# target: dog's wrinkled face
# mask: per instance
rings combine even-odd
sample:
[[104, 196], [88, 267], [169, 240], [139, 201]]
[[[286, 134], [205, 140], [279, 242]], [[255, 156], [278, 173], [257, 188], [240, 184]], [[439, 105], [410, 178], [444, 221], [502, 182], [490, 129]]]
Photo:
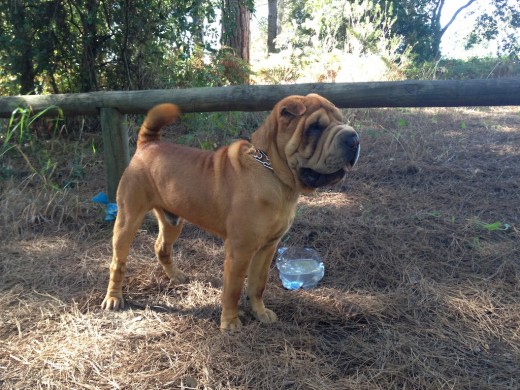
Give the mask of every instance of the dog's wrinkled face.
[[358, 159], [360, 150], [358, 134], [351, 127], [344, 124], [341, 112], [329, 101], [319, 95], [311, 94], [304, 97], [294, 96], [282, 100], [277, 106], [279, 122], [278, 145], [284, 149], [288, 165], [304, 187], [310, 190], [337, 182], [344, 177], [346, 171], [354, 166]]

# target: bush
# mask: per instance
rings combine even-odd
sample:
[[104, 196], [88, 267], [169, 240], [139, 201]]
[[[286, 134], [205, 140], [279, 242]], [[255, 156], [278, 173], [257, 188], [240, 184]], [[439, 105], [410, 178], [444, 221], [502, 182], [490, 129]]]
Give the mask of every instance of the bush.
[[435, 62], [428, 62], [415, 66], [411, 67], [405, 71], [406, 77], [412, 79], [455, 79], [459, 80], [472, 79], [502, 78], [515, 77], [520, 77], [520, 64], [510, 59], [497, 57], [497, 58], [490, 57], [486, 58], [472, 58], [468, 60], [454, 59], [445, 59]]

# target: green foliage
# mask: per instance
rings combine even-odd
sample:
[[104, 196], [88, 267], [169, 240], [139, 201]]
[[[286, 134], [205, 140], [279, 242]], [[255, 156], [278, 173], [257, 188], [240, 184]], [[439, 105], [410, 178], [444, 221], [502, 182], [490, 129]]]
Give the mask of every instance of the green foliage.
[[[75, 185], [83, 175], [83, 158], [86, 153], [90, 153], [83, 149], [81, 135], [78, 140], [64, 142], [63, 135], [66, 129], [63, 123], [63, 116], [58, 107], [50, 106], [45, 110], [33, 115], [29, 108], [19, 108], [14, 111], [12, 116], [0, 129], [0, 138], [2, 142], [0, 146], [0, 155], [2, 163], [0, 167], [0, 177], [9, 177], [15, 175], [36, 175], [45, 186], [55, 188], [65, 188]], [[19, 161], [21, 157], [26, 167], [19, 166], [12, 168], [10, 161]], [[51, 111], [58, 111], [58, 117], [53, 119], [44, 118]]]
[[518, 32], [520, 28], [520, 3], [516, 1], [500, 0], [492, 0], [493, 7], [477, 17], [475, 24], [474, 29], [469, 36], [466, 47], [469, 48], [486, 41], [494, 40], [498, 42], [497, 56], [506, 56], [512, 59], [520, 59], [520, 36]]
[[442, 213], [440, 211], [434, 210], [432, 211], [422, 211], [418, 213], [417, 213], [415, 217], [420, 220], [431, 219], [437, 219], [442, 217]]
[[254, 130], [260, 125], [263, 120], [263, 115], [256, 113], [230, 112], [214, 112], [210, 113], [200, 113], [184, 114], [182, 123], [185, 127], [184, 135], [177, 140], [177, 142], [207, 150], [214, 150], [221, 146], [226, 145], [237, 139], [247, 139]]
[[[459, 7], [450, 15], [446, 15], [446, 6], [448, 2], [444, 0], [390, 0], [393, 5], [393, 14], [396, 18], [396, 22], [392, 28], [392, 32], [402, 37], [405, 41], [406, 46], [411, 48], [414, 55], [416, 63], [429, 62], [439, 59], [441, 54], [440, 49], [440, 44], [443, 36], [455, 20], [466, 11], [476, 12], [478, 16], [472, 29], [467, 38], [466, 47], [469, 48], [487, 41], [495, 40], [498, 45], [497, 56], [506, 57], [517, 60], [520, 53], [520, 40], [518, 32], [520, 25], [520, 5], [519, 1], [499, 0], [490, 0], [486, 2], [470, 0], [461, 3]], [[441, 16], [448, 16], [446, 24], [441, 25]]]
[[255, 70], [255, 76], [261, 83], [265, 83], [275, 85], [291, 83], [295, 83], [304, 74], [305, 70], [309, 63], [304, 56], [298, 55], [298, 53], [290, 50], [286, 50], [279, 53], [270, 55], [265, 64], [261, 64], [259, 68]]
[[390, 0], [393, 6], [390, 10], [396, 21], [392, 29], [393, 33], [403, 38], [406, 47], [412, 48], [411, 49], [416, 61], [421, 62], [427, 60], [432, 60], [439, 56], [438, 50], [441, 36], [440, 33], [441, 27], [439, 23], [440, 14], [442, 7], [438, 7], [439, 1], [423, 0], [418, 1], [402, 0]]
[[322, 52], [329, 52], [333, 50], [339, 50], [343, 52], [364, 54], [369, 53], [382, 53], [393, 52], [399, 43], [394, 42], [390, 36], [391, 28], [395, 21], [391, 16], [392, 8], [386, 1], [381, 4], [373, 1], [365, 0], [346, 1], [340, 0], [319, 0], [321, 1], [302, 2], [296, 1], [292, 3], [293, 7], [288, 8], [289, 15], [282, 29], [285, 33], [277, 39], [277, 45], [282, 49], [303, 49], [311, 45], [316, 48], [319, 46]]
[[[477, 0], [467, 0], [454, 9], [445, 0], [313, 0], [309, 1], [289, 0], [282, 3], [282, 19], [280, 25], [282, 32], [277, 39], [277, 48], [292, 53], [284, 56], [286, 63], [297, 63], [292, 57], [297, 56], [315, 63], [322, 57], [335, 52], [354, 54], [359, 58], [364, 56], [377, 55], [396, 76], [390, 78], [400, 78], [402, 69], [407, 68], [411, 61], [416, 67], [426, 62], [432, 64], [441, 57], [440, 45], [446, 31], [469, 12], [476, 12], [482, 15], [475, 27], [469, 45], [491, 39], [500, 40], [499, 54], [513, 58], [518, 55], [518, 29], [520, 25], [520, 3], [503, 0], [489, 0], [490, 6], [487, 10], [483, 7], [477, 8]], [[283, 80], [279, 74], [285, 67], [278, 67], [271, 78]], [[357, 62], [350, 67], [360, 66]]]
[[503, 223], [499, 221], [497, 221], [493, 223], [485, 223], [481, 222], [480, 224], [483, 228], [489, 232], [500, 231], [505, 231], [509, 230], [511, 226], [509, 224]]
[[[225, 36], [238, 24], [232, 15], [223, 11], [234, 9], [231, 2], [192, 0], [114, 0], [9, 0], [0, 3], [0, 94], [54, 93], [225, 85], [241, 83], [251, 75], [248, 64], [239, 60], [230, 48], [218, 47], [222, 25]], [[335, 81], [339, 72], [364, 67], [357, 59], [365, 59], [369, 68], [385, 68], [391, 80], [406, 75], [415, 78], [450, 78], [447, 73], [437, 73], [443, 68], [435, 63], [440, 53], [440, 42], [450, 23], [441, 26], [440, 17], [447, 1], [441, 0], [287, 0], [280, 3], [280, 28], [282, 32], [277, 39], [277, 46], [283, 52], [273, 61], [274, 67], [261, 67], [259, 76], [262, 81], [277, 83], [301, 81], [305, 77], [314, 81]], [[503, 0], [490, 0], [491, 8], [481, 10], [474, 30], [469, 36], [468, 47], [492, 39], [499, 41], [499, 54], [512, 60], [519, 56], [520, 3]], [[412, 68], [408, 74], [401, 73], [414, 60], [416, 67], [426, 61], [426, 67]], [[254, 7], [253, 0], [242, 0], [241, 4], [251, 12]], [[479, 76], [491, 77], [504, 67]], [[343, 81], [356, 81], [349, 72]], [[454, 74], [472, 73], [467, 69]], [[468, 0], [464, 6], [477, 2]]]
[[[263, 80], [276, 83], [302, 81], [335, 81], [337, 77], [340, 81], [363, 81], [379, 79], [391, 73], [398, 73], [400, 67], [407, 63], [408, 49], [403, 49], [401, 39], [392, 34], [392, 27], [396, 20], [391, 16], [391, 3], [366, 0], [345, 1], [341, 0], [318, 0], [305, 2], [297, 0], [285, 3], [287, 7], [283, 12], [285, 16], [281, 26], [281, 32], [275, 41], [280, 53], [270, 56], [264, 67], [260, 66], [258, 74]], [[369, 73], [363, 80], [359, 80], [354, 73]]]
[[398, 127], [406, 127], [408, 126], [408, 122], [403, 118], [399, 118], [398, 123]]
[[[59, 114], [59, 119], [63, 117], [61, 110], [55, 106], [51, 106], [34, 115], [31, 114], [31, 110], [28, 108], [22, 108], [20, 107], [14, 110], [6, 128], [5, 135], [2, 136], [3, 140], [0, 156], [6, 153], [11, 149], [33, 141], [34, 135], [30, 131], [30, 127], [36, 122], [42, 118], [51, 111], [58, 110]], [[56, 120], [53, 133], [55, 133], [57, 124]]]
[[508, 58], [472, 58], [467, 60], [453, 59], [444, 59], [433, 62], [427, 62], [410, 67], [405, 70], [406, 77], [412, 79], [457, 79], [461, 80], [470, 79], [503, 78], [516, 77], [520, 77], [520, 64]]
[[[198, 52], [199, 48], [207, 55], [211, 55], [218, 60], [223, 55], [215, 50], [218, 43], [218, 26], [215, 22], [220, 1], [214, 0], [209, 1], [191, 0], [181, 1], [165, 0], [108, 1], [104, 0], [36, 0], [29, 2], [15, 0], [0, 3], [0, 62], [7, 65], [0, 70], [0, 92], [4, 94], [53, 92], [52, 93], [161, 88], [186, 84], [203, 85], [223, 85], [234, 82], [228, 74], [217, 81], [218, 69], [199, 67], [193, 74], [186, 70], [202, 57]], [[170, 74], [186, 77], [194, 76], [195, 80], [173, 80]], [[217, 62], [216, 68], [223, 65]]]
[[209, 54], [200, 46], [196, 46], [191, 56], [180, 56], [169, 58], [167, 69], [171, 71], [164, 73], [163, 85], [170, 87], [210, 87], [242, 84], [245, 77], [250, 75], [249, 65], [244, 61], [237, 57], [232, 51], [225, 48]]

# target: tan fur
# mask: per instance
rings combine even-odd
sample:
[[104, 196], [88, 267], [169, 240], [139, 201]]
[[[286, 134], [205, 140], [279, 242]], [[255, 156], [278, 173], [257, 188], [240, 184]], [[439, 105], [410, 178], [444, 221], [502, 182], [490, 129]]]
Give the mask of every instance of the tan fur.
[[180, 117], [180, 110], [176, 105], [165, 103], [156, 106], [149, 111], [138, 134], [137, 146], [138, 148], [145, 143], [160, 140], [160, 130], [165, 126], [172, 123]]
[[[335, 160], [335, 155], [345, 154], [351, 157], [352, 153], [343, 151], [345, 142], [335, 142], [336, 134], [354, 136], [355, 132], [340, 122], [341, 114], [330, 102], [317, 95], [293, 96], [279, 102], [264, 123], [253, 135], [253, 145], [245, 141], [237, 141], [214, 152], [210, 152], [159, 141], [159, 129], [176, 119], [180, 112], [176, 106], [169, 104], [158, 105], [149, 112], [139, 133], [138, 149], [120, 181], [117, 193], [118, 215], [114, 226], [113, 251], [108, 290], [102, 305], [105, 309], [123, 308], [122, 285], [130, 245], [146, 213], [153, 209], [159, 224], [159, 233], [155, 245], [155, 252], [169, 278], [176, 283], [187, 282], [187, 276], [173, 264], [172, 247], [180, 232], [185, 219], [224, 239], [225, 252], [221, 323], [221, 329], [236, 329], [242, 325], [238, 317], [238, 303], [246, 273], [248, 277], [247, 294], [255, 317], [263, 323], [276, 322], [276, 314], [265, 307], [262, 298], [270, 265], [278, 243], [292, 223], [299, 194], [315, 191], [299, 179], [298, 174], [300, 168], [312, 168], [312, 164], [326, 175], [329, 162]], [[314, 116], [325, 124], [323, 135], [307, 140], [306, 130], [311, 124], [306, 119]], [[269, 170], [252, 157], [257, 147], [269, 155], [273, 170]]]

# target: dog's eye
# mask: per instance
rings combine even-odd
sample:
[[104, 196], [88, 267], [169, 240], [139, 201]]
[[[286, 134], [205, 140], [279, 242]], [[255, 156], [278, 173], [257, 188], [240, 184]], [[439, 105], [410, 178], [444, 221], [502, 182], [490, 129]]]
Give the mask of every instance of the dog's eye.
[[320, 135], [324, 129], [324, 128], [319, 122], [315, 122], [308, 127], [307, 131], [309, 136], [316, 135]]

